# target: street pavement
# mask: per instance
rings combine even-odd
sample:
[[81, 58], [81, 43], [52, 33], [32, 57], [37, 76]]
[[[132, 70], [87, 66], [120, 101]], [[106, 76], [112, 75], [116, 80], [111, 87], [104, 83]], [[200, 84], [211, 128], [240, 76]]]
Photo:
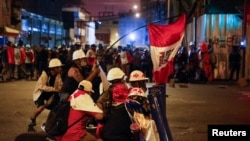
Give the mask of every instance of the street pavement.
[[[250, 124], [250, 114], [249, 110], [250, 104], [250, 87], [241, 88], [236, 85], [215, 83], [205, 84], [185, 84], [177, 83], [174, 87], [166, 86], [166, 93], [168, 96], [166, 99], [166, 115], [173, 138], [173, 141], [207, 141], [207, 126], [210, 124], [224, 124], [228, 125], [233, 124]], [[17, 136], [23, 133], [27, 133], [28, 127], [28, 120], [34, 110], [35, 106], [32, 100], [32, 92], [35, 85], [35, 81], [18, 80], [20, 81], [4, 82], [0, 82], [0, 94], [1, 98], [0, 107], [0, 141], [14, 141]], [[44, 110], [37, 119], [37, 125], [35, 128], [36, 132], [32, 134], [40, 137], [43, 133], [40, 126], [45, 120], [49, 110]], [[148, 88], [155, 84], [148, 83]], [[33, 139], [33, 141], [37, 141], [39, 140]]]

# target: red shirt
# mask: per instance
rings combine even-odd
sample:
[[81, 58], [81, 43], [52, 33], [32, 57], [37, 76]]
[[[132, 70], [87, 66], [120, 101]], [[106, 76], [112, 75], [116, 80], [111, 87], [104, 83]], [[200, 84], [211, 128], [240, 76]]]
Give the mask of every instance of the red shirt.
[[[76, 90], [69, 98], [69, 99], [71, 102], [71, 107], [72, 105], [76, 108], [73, 109], [72, 107], [70, 110], [68, 121], [68, 125], [70, 125], [81, 118], [82, 117], [83, 117], [82, 120], [73, 125], [72, 127], [68, 128], [67, 132], [62, 136], [60, 137], [56, 137], [56, 140], [59, 141], [77, 141], [84, 136], [85, 136], [86, 132], [87, 132], [85, 128], [86, 123], [89, 117], [90, 116], [94, 117], [97, 112], [88, 112], [88, 110], [95, 109], [96, 107], [96, 106], [93, 101], [94, 100], [88, 101], [84, 101], [91, 97], [83, 91], [81, 90]], [[88, 105], [89, 105], [90, 109], [87, 108], [87, 104]], [[75, 110], [75, 109], [79, 109], [80, 110]], [[76, 100], [73, 102], [71, 101]], [[72, 97], [73, 95], [74, 99]], [[73, 103], [75, 104], [72, 104]]]
[[26, 53], [24, 47], [21, 47], [20, 50], [21, 57], [20, 58], [20, 64], [24, 64], [25, 62], [26, 57]]
[[10, 64], [15, 64], [14, 55], [14, 48], [10, 46], [7, 46], [7, 50], [8, 62]]

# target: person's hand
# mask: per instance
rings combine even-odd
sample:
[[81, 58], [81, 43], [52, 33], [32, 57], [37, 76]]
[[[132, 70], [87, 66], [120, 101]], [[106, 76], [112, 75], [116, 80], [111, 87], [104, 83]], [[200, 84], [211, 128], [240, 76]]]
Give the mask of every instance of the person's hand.
[[56, 88], [55, 88], [54, 92], [60, 92], [60, 89]]
[[97, 74], [101, 73], [100, 72], [100, 69], [98, 64], [96, 64], [92, 67], [92, 71], [93, 71]]

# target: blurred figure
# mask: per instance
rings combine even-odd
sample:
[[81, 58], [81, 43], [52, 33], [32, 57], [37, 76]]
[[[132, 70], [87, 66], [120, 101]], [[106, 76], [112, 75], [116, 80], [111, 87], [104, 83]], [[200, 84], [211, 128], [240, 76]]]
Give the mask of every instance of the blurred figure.
[[187, 66], [188, 56], [187, 49], [183, 46], [181, 46], [178, 51], [176, 56], [175, 57], [175, 71], [176, 77], [178, 81], [179, 82], [183, 83], [187, 83], [188, 81], [187, 70]]
[[113, 63], [114, 57], [113, 59], [114, 53], [114, 48], [110, 47], [111, 48], [108, 48], [103, 57], [103, 64], [105, 64], [105, 65], [104, 69], [103, 69], [106, 74], [110, 69], [114, 67]]
[[40, 47], [38, 47], [36, 59], [37, 70], [38, 72], [38, 77], [39, 77], [44, 69], [45, 71], [48, 65], [48, 59], [49, 55], [48, 57], [48, 52], [44, 45], [40, 45]]
[[141, 62], [143, 73], [144, 73], [146, 77], [148, 77], [150, 82], [153, 82], [153, 72], [152, 74], [153, 70], [153, 63], [151, 57], [150, 51], [148, 50], [144, 50], [143, 58], [142, 59], [142, 64]]
[[189, 46], [188, 57], [188, 76], [189, 82], [192, 82], [197, 81], [201, 78], [199, 78], [200, 74], [199, 61], [198, 52], [194, 42], [190, 42]]
[[20, 59], [20, 65], [19, 74], [19, 78], [23, 78], [23, 76], [26, 80], [27, 79], [29, 78], [29, 74], [27, 73], [25, 65], [25, 61], [27, 56], [26, 55], [25, 48], [22, 44], [22, 46], [20, 46], [20, 56], [21, 54]]
[[133, 61], [133, 58], [129, 51], [128, 51], [124, 48], [120, 46], [118, 47], [119, 57], [120, 55], [121, 68], [126, 75], [127, 76], [129, 76], [131, 69], [131, 67], [130, 66]]
[[28, 43], [25, 47], [25, 52], [26, 56], [25, 61], [25, 67], [27, 71], [28, 76], [29, 74], [29, 79], [32, 79], [34, 76], [34, 64], [35, 58], [33, 50], [32, 50], [30, 45]]
[[14, 44], [13, 44], [10, 42], [8, 42], [7, 45], [7, 51], [8, 61], [8, 65], [9, 79], [13, 79], [14, 77], [15, 64], [15, 60], [14, 57], [15, 59], [14, 54]]
[[5, 46], [7, 45], [3, 46], [1, 53], [1, 59], [2, 67], [1, 76], [4, 82], [5, 81], [9, 80], [9, 75], [8, 68], [9, 66], [8, 61], [7, 46]]
[[133, 54], [132, 53], [133, 58], [132, 67], [131, 71], [136, 70], [142, 70], [141, 65], [142, 67], [142, 54], [140, 52], [139, 48], [135, 48]]
[[[229, 80], [235, 80], [237, 81], [239, 78], [240, 69], [241, 65], [241, 56], [239, 52], [239, 48], [238, 46], [234, 46], [233, 45], [232, 50], [229, 56], [229, 65], [230, 73]], [[236, 75], [236, 78], [234, 79], [234, 75]]]
[[201, 63], [201, 67], [202, 71], [204, 74], [205, 77], [204, 80], [205, 78], [204, 82], [205, 81], [211, 82], [213, 80], [213, 76], [212, 63], [211, 57], [209, 52], [207, 43], [203, 42], [199, 44], [200, 49]]
[[90, 65], [92, 67], [95, 63], [97, 61], [96, 58], [97, 60], [96, 55], [96, 45], [94, 44], [92, 44], [90, 48], [88, 50], [86, 54], [86, 57], [88, 65]]
[[19, 46], [16, 44], [14, 46], [14, 59], [15, 63], [14, 74], [14, 78], [17, 79], [21, 79], [20, 73], [20, 69], [21, 61], [23, 58], [22, 58]]

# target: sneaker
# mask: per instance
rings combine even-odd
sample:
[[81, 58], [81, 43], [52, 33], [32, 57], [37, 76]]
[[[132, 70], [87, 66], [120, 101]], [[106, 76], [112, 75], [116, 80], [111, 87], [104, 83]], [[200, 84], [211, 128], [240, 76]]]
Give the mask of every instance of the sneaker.
[[41, 126], [42, 131], [46, 132], [45, 129], [45, 124], [44, 122]]
[[30, 118], [30, 121], [29, 126], [36, 126], [36, 120], [34, 118]]

